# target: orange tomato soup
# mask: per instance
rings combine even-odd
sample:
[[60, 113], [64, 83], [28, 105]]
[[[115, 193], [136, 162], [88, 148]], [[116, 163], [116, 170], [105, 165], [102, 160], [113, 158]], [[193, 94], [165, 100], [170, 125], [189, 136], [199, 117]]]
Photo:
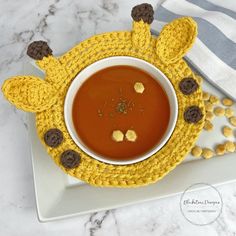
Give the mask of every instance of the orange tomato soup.
[[[110, 160], [131, 160], [153, 148], [161, 139], [166, 131], [170, 117], [170, 107], [167, 95], [159, 83], [146, 72], [134, 67], [121, 65], [123, 66], [113, 66], [99, 71], [94, 74], [84, 82], [78, 91], [74, 99], [72, 113], [74, 125], [78, 135], [88, 148]], [[125, 139], [121, 142], [117, 142], [112, 139], [112, 131], [119, 130], [125, 134], [128, 129], [134, 130], [137, 134], [137, 138], [135, 142], [131, 142]], [[134, 84], [139, 81], [144, 85], [145, 89], [143, 93], [137, 93], [134, 89]]]

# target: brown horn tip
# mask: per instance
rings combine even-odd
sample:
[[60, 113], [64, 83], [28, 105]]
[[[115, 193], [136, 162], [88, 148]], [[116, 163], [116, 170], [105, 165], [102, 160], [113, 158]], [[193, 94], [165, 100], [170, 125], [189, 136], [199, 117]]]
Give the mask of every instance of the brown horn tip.
[[52, 55], [52, 51], [50, 47], [48, 46], [47, 42], [43, 41], [34, 41], [28, 46], [27, 53], [28, 56], [36, 60], [42, 60], [43, 58], [44, 57], [48, 57], [46, 56]]
[[154, 16], [153, 18], [154, 12], [152, 5], [147, 3], [142, 3], [144, 4], [136, 5], [132, 10], [131, 15], [134, 21], [139, 21], [143, 20], [146, 23], [151, 24], [153, 22]]

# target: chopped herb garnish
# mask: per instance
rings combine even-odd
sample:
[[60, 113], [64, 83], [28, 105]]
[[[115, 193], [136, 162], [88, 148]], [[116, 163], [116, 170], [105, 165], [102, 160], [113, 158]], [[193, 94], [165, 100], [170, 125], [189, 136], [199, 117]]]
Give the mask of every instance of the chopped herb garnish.
[[126, 115], [127, 111], [127, 102], [123, 100], [119, 102], [118, 103], [116, 107], [116, 111], [120, 113], [125, 113]]
[[[115, 116], [115, 113], [126, 114], [129, 112], [127, 111], [133, 111], [134, 106], [135, 108], [135, 103], [131, 100], [124, 99], [123, 92], [122, 88], [119, 88], [119, 91], [120, 97], [118, 101], [114, 98], [111, 98], [111, 100], [106, 100], [103, 105], [102, 109], [106, 109], [104, 108], [111, 102], [113, 103], [112, 107], [113, 107], [107, 115], [112, 118]], [[105, 115], [99, 108], [98, 110], [98, 116], [101, 117], [105, 116]], [[145, 109], [143, 109], [141, 107], [140, 112], [141, 112]]]

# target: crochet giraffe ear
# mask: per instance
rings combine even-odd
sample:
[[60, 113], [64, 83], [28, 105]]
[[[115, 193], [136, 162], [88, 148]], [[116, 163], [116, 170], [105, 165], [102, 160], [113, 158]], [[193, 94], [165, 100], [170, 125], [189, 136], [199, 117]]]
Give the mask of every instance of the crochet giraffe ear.
[[164, 63], [169, 64], [173, 63], [181, 59], [187, 52], [192, 46], [194, 42], [197, 35], [197, 25], [195, 21], [190, 17], [184, 17], [175, 20], [165, 26], [162, 30], [159, 37], [157, 39], [156, 47], [156, 51], [158, 56]]
[[56, 92], [54, 88], [47, 82], [37, 77], [29, 76], [17, 76], [9, 79], [5, 81], [2, 87], [2, 91], [7, 100], [20, 109], [31, 112], [39, 112], [50, 108], [56, 101]]

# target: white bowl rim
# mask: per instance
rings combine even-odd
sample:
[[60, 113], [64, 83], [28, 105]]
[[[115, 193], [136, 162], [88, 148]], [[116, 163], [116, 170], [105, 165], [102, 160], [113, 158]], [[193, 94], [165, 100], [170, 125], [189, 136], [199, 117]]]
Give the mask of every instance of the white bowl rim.
[[[178, 102], [176, 94], [172, 84], [168, 78], [164, 74], [164, 73], [152, 64], [148, 62], [138, 58], [127, 56], [112, 56], [97, 61], [89, 65], [79, 72], [73, 80], [70, 85], [66, 94], [64, 105], [64, 116], [66, 127], [71, 137], [77, 146], [88, 155], [93, 158], [97, 160], [108, 164], [119, 165], [127, 165], [136, 163], [144, 160], [148, 158], [160, 150], [167, 142], [171, 136], [173, 132], [176, 125], [178, 114]], [[134, 159], [122, 161], [123, 160], [112, 160], [102, 156], [93, 151], [88, 147], [82, 141], [75, 130], [72, 118], [72, 107], [75, 96], [80, 87], [90, 76], [99, 71], [105, 68], [111, 67], [117, 65], [125, 65], [132, 61], [140, 65], [142, 64], [150, 68], [158, 74], [164, 81], [157, 80], [167, 94], [169, 102], [171, 107], [170, 108], [171, 111], [169, 123], [166, 131], [161, 140], [150, 150]], [[100, 69], [89, 71], [92, 67], [101, 66], [101, 63], [104, 64]], [[84, 79], [83, 83], [79, 81], [80, 77], [86, 74], [90, 74]], [[146, 70], [137, 66], [136, 67], [150, 74], [150, 71], [146, 71]], [[169, 91], [164, 88], [162, 83], [168, 87]], [[119, 60], [125, 62], [116, 64]], [[171, 92], [172, 98], [167, 93], [167, 92]], [[151, 76], [155, 79], [158, 79], [153, 75]], [[127, 65], [135, 67], [135, 65], [131, 65]], [[74, 89], [76, 92], [72, 93]], [[80, 85], [78, 88], [78, 83]]]

